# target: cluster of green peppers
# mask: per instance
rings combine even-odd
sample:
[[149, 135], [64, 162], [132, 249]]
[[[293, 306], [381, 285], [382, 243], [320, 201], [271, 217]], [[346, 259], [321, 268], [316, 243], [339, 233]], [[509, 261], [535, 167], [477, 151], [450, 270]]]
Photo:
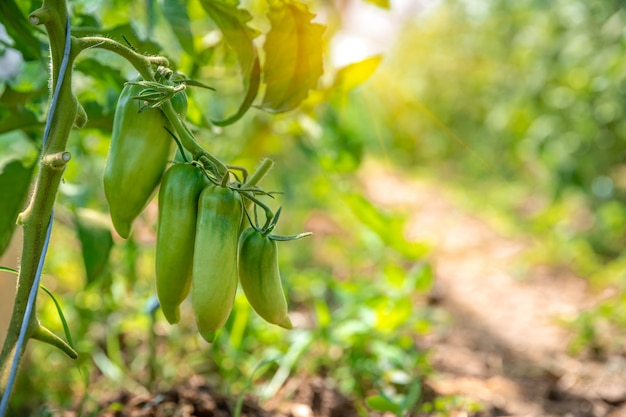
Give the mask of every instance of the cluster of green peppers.
[[240, 282], [247, 298], [257, 313], [267, 321], [288, 329], [293, 328], [287, 313], [287, 305], [278, 268], [276, 242], [267, 234], [253, 227], [246, 228], [240, 235], [241, 224], [248, 221], [244, 214], [244, 205], [238, 188], [210, 181], [202, 168], [195, 164], [181, 163], [170, 167], [164, 176], [159, 197], [159, 211], [156, 258], [156, 271], [157, 294], [165, 317], [172, 324], [180, 321], [179, 306], [191, 291], [193, 309], [199, 333], [206, 341], [213, 342], [217, 331], [225, 324], [233, 307], [237, 286]]
[[[120, 96], [115, 114], [111, 144], [104, 175], [104, 188], [113, 224], [120, 236], [127, 238], [131, 232], [133, 222], [149, 202], [160, 184], [158, 203], [158, 219], [155, 274], [157, 295], [164, 315], [168, 322], [174, 324], [180, 320], [180, 306], [191, 291], [193, 308], [199, 333], [206, 341], [213, 342], [216, 333], [225, 323], [233, 307], [238, 281], [254, 310], [268, 322], [290, 329], [292, 324], [287, 314], [287, 305], [278, 268], [276, 241], [269, 233], [275, 224], [265, 228], [249, 227], [242, 231], [248, 220], [244, 199], [250, 204], [255, 194], [246, 193], [238, 182], [227, 184], [230, 172], [220, 179], [197, 162], [176, 163], [167, 168], [174, 149], [172, 138], [166, 129], [173, 130], [167, 118], [158, 108], [141, 107], [140, 94], [143, 87], [132, 83], [125, 86]], [[186, 97], [182, 91], [171, 99], [179, 117], [185, 118]]]

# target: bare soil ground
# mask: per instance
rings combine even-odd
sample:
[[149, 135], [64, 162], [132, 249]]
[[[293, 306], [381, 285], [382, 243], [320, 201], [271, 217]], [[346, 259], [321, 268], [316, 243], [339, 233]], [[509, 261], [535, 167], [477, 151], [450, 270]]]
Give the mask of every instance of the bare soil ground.
[[566, 350], [570, 335], [556, 322], [559, 317], [570, 317], [582, 308], [590, 306], [594, 298], [587, 290], [585, 281], [568, 272], [545, 266], [535, 266], [527, 270], [521, 280], [516, 272], [524, 261], [523, 252], [535, 243], [529, 239], [511, 239], [496, 232], [487, 222], [464, 211], [438, 188], [423, 182], [404, 178], [379, 166], [370, 166], [365, 187], [369, 198], [379, 206], [407, 210], [411, 220], [407, 232], [409, 237], [432, 242], [434, 246], [432, 261], [435, 267], [437, 282], [433, 298], [452, 316], [452, 325], [442, 333], [432, 335], [426, 343], [434, 351], [434, 365], [440, 374], [428, 382], [437, 394], [461, 394], [477, 399], [486, 405], [487, 415], [497, 416], [570, 417], [626, 416], [626, 359], [620, 355], [601, 362], [575, 359], [567, 355]]

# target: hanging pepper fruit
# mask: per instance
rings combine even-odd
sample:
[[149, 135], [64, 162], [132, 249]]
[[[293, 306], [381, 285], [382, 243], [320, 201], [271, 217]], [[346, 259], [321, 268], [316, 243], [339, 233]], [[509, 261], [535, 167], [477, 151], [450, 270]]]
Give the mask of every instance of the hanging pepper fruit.
[[157, 295], [164, 315], [168, 322], [172, 324], [179, 322], [179, 306], [189, 293], [191, 284], [191, 276], [193, 260], [198, 202], [200, 194], [204, 187], [208, 185], [208, 180], [200, 168], [191, 164], [179, 163], [170, 167], [164, 175], [160, 188], [158, 200], [158, 223], [156, 247], [156, 265], [155, 270]]
[[237, 287], [237, 258], [239, 230], [243, 213], [242, 202], [239, 193], [224, 186], [209, 184], [201, 193], [198, 205], [198, 214], [194, 250], [192, 278], [192, 303], [199, 332], [206, 341], [213, 342], [216, 333], [225, 323], [232, 309]]
[[239, 244], [239, 276], [241, 285], [248, 300], [257, 313], [268, 322], [289, 329], [294, 328], [288, 316], [288, 309], [279, 271], [277, 255], [277, 246], [276, 241], [250, 226], [241, 234]]
[[[140, 214], [151, 199], [173, 153], [173, 141], [164, 127], [174, 130], [163, 112], [159, 108], [140, 110], [143, 104], [138, 100], [131, 98], [138, 96], [143, 89], [140, 85], [126, 84], [119, 97], [114, 118], [111, 142], [104, 173], [104, 189], [114, 227], [120, 236], [127, 238], [130, 234], [133, 221]], [[185, 93], [181, 92], [172, 97], [172, 103], [180, 117], [185, 117], [187, 100]]]

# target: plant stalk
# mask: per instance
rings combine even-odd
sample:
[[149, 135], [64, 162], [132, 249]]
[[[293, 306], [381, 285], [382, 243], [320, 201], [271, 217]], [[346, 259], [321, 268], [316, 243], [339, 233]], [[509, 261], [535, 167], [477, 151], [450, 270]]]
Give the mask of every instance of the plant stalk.
[[[51, 214], [55, 198], [69, 155], [65, 150], [68, 138], [78, 112], [78, 103], [71, 89], [71, 70], [67, 70], [64, 76], [57, 100], [57, 111], [51, 121], [48, 139], [42, 150], [39, 172], [29, 204], [19, 217], [17, 222], [23, 227], [24, 238], [14, 306], [6, 338], [0, 354], [0, 397], [7, 389], [8, 380], [14, 361], [20, 362], [26, 349], [26, 341], [33, 336], [39, 327], [34, 307], [29, 322], [25, 341], [18, 352], [18, 341], [21, 327], [25, 317], [28, 298], [35, 281], [37, 269], [44, 245], [48, 223], [51, 219]], [[66, 37], [66, 26], [68, 15], [66, 0], [44, 0], [42, 7], [31, 14], [30, 21], [34, 25], [45, 24], [50, 42], [50, 52], [52, 64], [52, 92], [59, 81], [60, 67], [63, 59]], [[69, 62], [70, 69], [76, 51], [75, 44], [72, 44]]]

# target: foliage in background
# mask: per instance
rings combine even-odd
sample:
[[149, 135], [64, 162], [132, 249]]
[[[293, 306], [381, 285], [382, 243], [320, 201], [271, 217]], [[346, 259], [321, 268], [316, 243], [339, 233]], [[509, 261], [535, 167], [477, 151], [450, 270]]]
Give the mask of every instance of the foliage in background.
[[[623, 325], [623, 294], [626, 289], [626, 135], [624, 89], [626, 81], [626, 11], [622, 3], [615, 1], [595, 2], [560, 0], [547, 3], [531, 0], [478, 2], [462, 0], [448, 0], [403, 27], [397, 42], [373, 78], [362, 91], [363, 100], [352, 100], [342, 114], [367, 114], [354, 124], [347, 123], [351, 138], [360, 138], [359, 146], [379, 152], [395, 165], [436, 178], [444, 187], [455, 188], [470, 207], [495, 219], [507, 218], [506, 227], [537, 238], [536, 250], [528, 255], [529, 264], [558, 264], [588, 279], [594, 288], [614, 287], [617, 295], [571, 323], [578, 334], [572, 348], [577, 352], [598, 344], [613, 350], [615, 346], [599, 336]], [[471, 190], [481, 189], [479, 196]]]

